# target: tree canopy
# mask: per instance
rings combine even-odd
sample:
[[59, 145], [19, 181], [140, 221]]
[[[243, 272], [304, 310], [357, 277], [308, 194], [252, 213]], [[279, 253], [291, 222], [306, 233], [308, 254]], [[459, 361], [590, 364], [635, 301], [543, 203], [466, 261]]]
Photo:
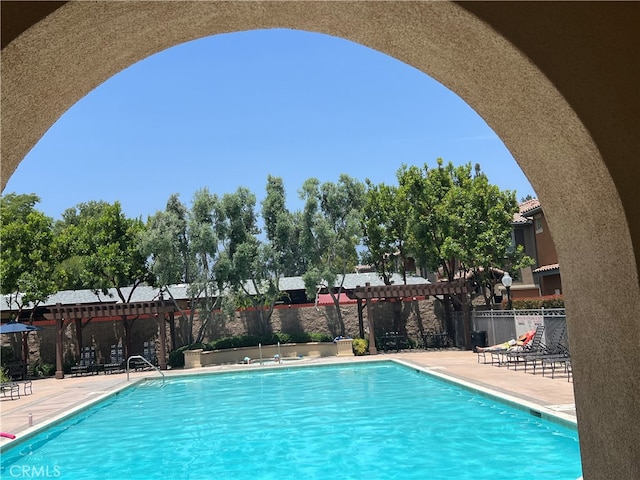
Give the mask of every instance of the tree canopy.
[[473, 280], [484, 287], [485, 300], [490, 302], [491, 292], [500, 277], [501, 272], [507, 270], [515, 274], [518, 269], [532, 264], [533, 260], [526, 256], [521, 247], [515, 249], [512, 238], [513, 214], [519, 210], [514, 191], [502, 191], [491, 183], [477, 164], [473, 170], [470, 163], [456, 167], [450, 162], [445, 165], [442, 159], [437, 159], [437, 167], [431, 169], [425, 164], [423, 168], [402, 166], [398, 173], [399, 195], [406, 204], [412, 227], [410, 245], [420, 261], [442, 278], [453, 282], [456, 278]]
[[[123, 213], [119, 202], [109, 203], [102, 201], [91, 201], [66, 210], [55, 227], [58, 262], [58, 283], [63, 288], [84, 288], [105, 293], [111, 288], [115, 288], [121, 301], [128, 302], [137, 286], [152, 281], [146, 260], [139, 250], [138, 237], [145, 227], [141, 220], [127, 218]], [[126, 296], [121, 288], [126, 286], [133, 287]]]
[[[165, 209], [148, 218], [146, 229], [139, 234], [139, 246], [141, 254], [148, 260], [149, 267], [162, 291], [167, 293], [185, 321], [183, 336], [187, 343], [198, 343], [202, 341], [207, 326], [213, 319], [215, 309], [219, 304], [224, 283], [216, 274], [217, 264], [220, 260], [220, 225], [222, 221], [222, 209], [219, 198], [205, 188], [195, 192], [190, 210], [181, 202], [178, 194], [173, 194], [169, 199]], [[187, 291], [191, 308], [187, 313], [176, 300], [169, 286], [183, 283], [188, 285]], [[201, 323], [198, 331], [194, 338], [193, 327], [196, 315], [200, 318]]]
[[55, 263], [53, 259], [53, 220], [34, 208], [40, 200], [36, 194], [19, 195], [10, 194], [0, 198], [0, 243], [2, 247], [2, 254], [0, 258], [0, 286], [2, 294], [7, 295], [8, 306], [14, 303], [18, 306], [18, 317], [26, 306], [31, 303], [36, 305], [47, 300], [50, 295], [56, 292], [58, 288], [53, 279]]
[[[92, 201], [67, 209], [57, 223], [34, 208], [40, 199], [35, 195], [7, 195], [1, 198], [1, 236], [3, 252], [0, 263], [1, 290], [27, 302], [41, 302], [58, 289], [91, 289], [98, 293], [115, 287], [122, 302], [128, 302], [136, 286], [143, 284], [159, 285], [171, 298], [170, 284], [188, 284], [190, 312], [181, 312], [188, 320], [187, 342], [202, 340], [206, 326], [215, 317], [214, 310], [251, 306], [258, 312], [260, 333], [269, 333], [271, 312], [281, 297], [279, 278], [302, 275], [310, 300], [324, 289], [332, 296], [336, 310], [336, 334], [345, 334], [338, 300], [346, 277], [360, 262], [374, 267], [388, 285], [394, 272], [406, 276], [411, 256], [424, 272], [433, 272], [442, 280], [466, 279], [481, 287], [487, 304], [504, 270], [515, 276], [519, 269], [534, 263], [512, 240], [512, 218], [518, 207], [514, 191], [503, 191], [491, 184], [478, 165], [453, 165], [438, 158], [436, 168], [403, 165], [396, 174], [398, 185], [363, 183], [342, 173], [336, 182], [321, 182], [315, 178], [306, 179], [298, 193], [305, 206], [300, 210], [288, 211], [283, 179], [268, 175], [265, 196], [258, 212], [255, 194], [243, 187], [218, 197], [205, 188], [195, 192], [190, 208], [183, 204], [176, 193], [169, 198], [165, 209], [149, 217], [147, 223], [125, 217], [118, 202]], [[191, 326], [196, 314], [204, 321], [194, 338]], [[460, 299], [452, 298], [454, 308], [460, 308]], [[261, 214], [265, 231], [258, 227]], [[123, 287], [133, 287], [125, 297]]]
[[305, 202], [303, 216], [303, 225], [301, 238], [302, 250], [308, 262], [308, 268], [303, 277], [308, 297], [314, 298], [321, 288], [326, 288], [334, 303], [336, 310], [339, 334], [344, 335], [344, 325], [339, 305], [339, 296], [343, 289], [344, 275], [355, 270], [358, 260], [357, 246], [361, 243], [361, 216], [365, 189], [363, 184], [357, 180], [343, 174], [336, 183], [326, 182], [321, 184], [316, 178], [308, 179], [303, 185], [300, 196]]

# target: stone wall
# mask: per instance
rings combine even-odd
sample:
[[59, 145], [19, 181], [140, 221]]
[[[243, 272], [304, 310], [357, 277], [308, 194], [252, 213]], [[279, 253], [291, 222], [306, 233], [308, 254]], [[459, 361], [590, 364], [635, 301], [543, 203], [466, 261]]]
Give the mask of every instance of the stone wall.
[[[377, 336], [387, 331], [404, 331], [410, 338], [417, 340], [422, 338], [423, 333], [430, 331], [441, 331], [441, 316], [432, 299], [394, 303], [388, 302], [376, 302], [371, 304]], [[294, 306], [275, 309], [271, 319], [272, 332], [299, 333], [308, 332], [325, 333], [335, 337], [341, 334], [338, 317], [333, 306], [316, 307], [306, 305], [302, 307]], [[220, 322], [207, 331], [207, 340], [231, 336], [257, 332], [257, 313], [251, 310], [239, 311], [234, 321]], [[344, 304], [340, 306], [346, 336], [357, 337], [359, 333], [357, 304]], [[367, 310], [365, 305], [362, 318], [367, 329]]]

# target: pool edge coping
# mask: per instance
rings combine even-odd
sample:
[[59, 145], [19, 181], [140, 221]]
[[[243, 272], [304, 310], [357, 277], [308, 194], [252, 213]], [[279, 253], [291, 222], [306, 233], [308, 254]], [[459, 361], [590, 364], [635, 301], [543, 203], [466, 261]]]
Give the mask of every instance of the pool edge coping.
[[530, 414], [535, 417], [544, 419], [557, 424], [573, 429], [577, 431], [577, 419], [573, 416], [556, 411], [542, 405], [533, 401], [498, 391], [498, 390], [463, 379], [449, 373], [443, 373], [435, 368], [418, 365], [398, 359], [389, 359], [389, 361], [400, 364], [407, 368], [413, 369], [432, 376], [474, 392]]

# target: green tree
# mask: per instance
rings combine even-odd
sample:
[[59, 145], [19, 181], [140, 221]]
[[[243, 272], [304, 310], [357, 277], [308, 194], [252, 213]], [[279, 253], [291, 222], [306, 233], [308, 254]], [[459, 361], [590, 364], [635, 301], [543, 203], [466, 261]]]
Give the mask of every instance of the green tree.
[[[59, 265], [57, 277], [64, 288], [83, 288], [92, 290], [97, 295], [101, 292], [105, 295], [110, 294], [109, 290], [113, 288], [122, 303], [129, 303], [135, 290], [139, 285], [152, 282], [152, 277], [144, 258], [139, 249], [139, 237], [145, 226], [141, 220], [127, 218], [122, 211], [119, 202], [112, 204], [102, 201], [92, 201], [67, 209], [62, 216], [62, 220], [56, 223], [56, 248], [59, 261]], [[82, 331], [91, 322], [89, 318], [83, 324], [82, 319], [75, 319], [78, 350], [83, 346]], [[134, 319], [123, 318], [123, 325], [127, 334], [125, 338], [130, 339], [129, 333]], [[125, 345], [127, 357], [130, 353], [130, 344]]]
[[513, 215], [519, 210], [514, 191], [502, 191], [496, 186], [490, 184], [486, 175], [481, 172], [479, 165], [476, 165], [474, 175], [469, 174], [470, 166], [465, 167], [464, 175], [462, 175], [461, 193], [451, 200], [452, 213], [458, 218], [461, 242], [463, 246], [459, 259], [459, 269], [464, 278], [472, 278], [481, 288], [486, 306], [493, 302], [493, 294], [496, 285], [500, 280], [503, 271], [510, 271], [515, 278], [521, 269], [534, 264], [534, 260], [526, 255], [522, 246], [515, 246], [512, 237]]
[[[33, 207], [41, 200], [34, 194], [25, 195], [9, 194], [0, 198], [0, 243], [2, 250], [0, 257], [0, 289], [9, 308], [17, 307], [16, 319], [20, 318], [24, 309], [30, 308], [29, 322], [33, 323], [33, 316], [37, 306], [58, 290], [52, 276], [55, 265], [52, 253], [52, 220]], [[27, 334], [22, 333], [22, 356], [24, 363], [28, 362]]]
[[[450, 162], [445, 166], [442, 159], [438, 159], [436, 169], [402, 166], [398, 173], [399, 186], [406, 193], [412, 225], [411, 248], [415, 251], [419, 261], [448, 281], [473, 279], [485, 288], [485, 292], [491, 292], [499, 278], [498, 272], [531, 263], [531, 259], [525, 256], [522, 249], [513, 249], [511, 236], [513, 215], [518, 209], [514, 191], [502, 191], [490, 184], [478, 165], [472, 170], [471, 163], [456, 167]], [[448, 297], [455, 309], [463, 308], [467, 300], [466, 295]], [[465, 324], [465, 334], [469, 343], [469, 325]], [[445, 301], [445, 311], [449, 311], [450, 303]]]
[[262, 215], [266, 237], [277, 257], [278, 268], [283, 276], [294, 276], [301, 275], [306, 271], [307, 263], [300, 246], [301, 228], [302, 224], [299, 212], [291, 213], [286, 207], [286, 196], [282, 178], [269, 175], [267, 181], [266, 196], [262, 203]]
[[37, 305], [47, 300], [49, 296], [57, 291], [57, 287], [53, 279], [55, 266], [52, 247], [53, 243], [53, 220], [34, 208], [40, 200], [36, 194], [11, 194], [0, 197], [0, 242], [2, 249], [0, 260], [0, 282], [1, 292], [5, 297], [8, 306], [18, 306], [17, 319], [25, 308], [31, 307], [31, 322]]
[[273, 239], [266, 242], [260, 241], [257, 236], [261, 232], [257, 226], [257, 218], [255, 210], [256, 199], [254, 195], [245, 188], [239, 188], [234, 194], [224, 194], [222, 201], [224, 216], [225, 248], [221, 255], [218, 271], [219, 278], [225, 278], [236, 305], [241, 306], [251, 305], [258, 316], [258, 334], [265, 335], [271, 333], [271, 318], [276, 302], [282, 296], [279, 287], [279, 279], [282, 275], [283, 267], [288, 251], [280, 241], [284, 238], [278, 236], [278, 225], [271, 222], [285, 219], [284, 210], [277, 214], [273, 209], [283, 205], [283, 191], [275, 178], [269, 177], [267, 188], [265, 219], [268, 230], [267, 236]]
[[358, 261], [357, 247], [362, 239], [362, 229], [361, 216], [364, 199], [365, 188], [362, 183], [342, 173], [337, 183], [327, 182], [321, 184], [317, 179], [311, 178], [304, 182], [299, 196], [306, 201], [302, 215], [303, 225], [301, 240], [303, 252], [309, 263], [309, 267], [303, 277], [308, 296], [313, 299], [322, 288], [326, 288], [334, 303], [337, 321], [336, 334], [345, 335], [345, 328], [339, 304], [339, 297], [343, 289], [345, 274], [353, 271]]
[[[146, 230], [140, 235], [140, 252], [148, 259], [150, 268], [162, 290], [168, 294], [183, 321], [182, 335], [186, 344], [201, 343], [207, 327], [213, 320], [221, 299], [219, 293], [223, 288], [221, 280], [216, 277], [216, 265], [219, 260], [220, 229], [222, 210], [219, 198], [204, 188], [195, 192], [190, 210], [181, 202], [178, 194], [171, 195], [164, 211], [159, 211], [148, 219]], [[187, 291], [191, 308], [185, 311], [172, 294], [171, 284], [188, 283]], [[194, 337], [194, 321], [197, 315], [201, 322], [198, 331]]]
[[[122, 211], [119, 201], [112, 204], [102, 201], [90, 201], [68, 209], [62, 214], [62, 220], [55, 224], [56, 245], [60, 262], [59, 276], [65, 288], [81, 287], [106, 294], [112, 287], [122, 302], [129, 302], [136, 287], [151, 280], [150, 273], [144, 256], [139, 252], [138, 237], [145, 227], [141, 219], [128, 219]], [[133, 287], [125, 294], [123, 287]], [[69, 264], [74, 266], [70, 269], [66, 268]]]
[[409, 238], [409, 218], [407, 214], [409, 207], [402, 189], [384, 184], [375, 185], [366, 179], [367, 188], [364, 201], [362, 221], [363, 225], [363, 242], [366, 248], [362, 255], [363, 263], [374, 266], [377, 273], [381, 275], [386, 285], [391, 285], [391, 275], [399, 270], [406, 285], [406, 274], [407, 254], [406, 245]]

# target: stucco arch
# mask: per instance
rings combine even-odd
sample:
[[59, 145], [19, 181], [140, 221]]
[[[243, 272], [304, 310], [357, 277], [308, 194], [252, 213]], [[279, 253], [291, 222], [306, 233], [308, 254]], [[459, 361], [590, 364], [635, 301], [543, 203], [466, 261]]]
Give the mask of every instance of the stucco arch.
[[[263, 28], [294, 28], [339, 36], [387, 53], [427, 73], [457, 93], [483, 117], [510, 149], [542, 200], [562, 265], [571, 334], [576, 398], [585, 478], [640, 478], [640, 397], [640, 289], [639, 280], [640, 222], [634, 214], [640, 202], [638, 151], [639, 114], [638, 91], [638, 4], [557, 3], [332, 2], [58, 2], [45, 4], [26, 2], [30, 9], [3, 2], [2, 94], [2, 189], [20, 161], [52, 124], [75, 102], [114, 74], [149, 55], [186, 41], [218, 33]], [[11, 12], [15, 22], [5, 38], [5, 12]]]

